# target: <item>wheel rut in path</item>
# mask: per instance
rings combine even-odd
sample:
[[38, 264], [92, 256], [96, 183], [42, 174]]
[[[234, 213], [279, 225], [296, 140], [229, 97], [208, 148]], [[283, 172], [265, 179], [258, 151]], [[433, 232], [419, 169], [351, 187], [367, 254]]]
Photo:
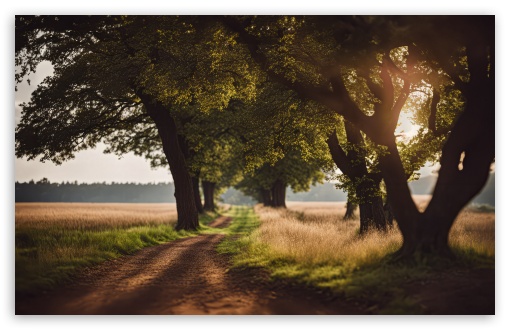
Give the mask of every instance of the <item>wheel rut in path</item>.
[[[204, 234], [143, 249], [132, 255], [105, 262], [98, 266], [86, 269], [72, 284], [36, 297], [16, 300], [16, 314], [363, 314], [362, 310], [351, 304], [334, 297], [303, 287], [296, 287], [286, 283], [269, 281], [266, 272], [259, 270], [229, 270], [229, 256], [216, 253], [216, 247], [225, 236], [221, 234]], [[211, 227], [223, 228], [229, 225], [232, 219], [228, 217], [219, 217], [210, 224]]]

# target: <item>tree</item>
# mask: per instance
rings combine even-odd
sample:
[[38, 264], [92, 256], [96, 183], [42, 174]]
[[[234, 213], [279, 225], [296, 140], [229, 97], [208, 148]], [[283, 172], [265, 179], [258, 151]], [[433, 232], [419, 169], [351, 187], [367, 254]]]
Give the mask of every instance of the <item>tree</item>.
[[[325, 133], [320, 128], [333, 125], [335, 118], [327, 113], [324, 108], [313, 102], [304, 101], [298, 98], [296, 93], [281, 85], [267, 80], [260, 88], [256, 102], [245, 105], [245, 122], [240, 124], [243, 135], [246, 170], [245, 178], [237, 187], [247, 194], [262, 202], [267, 206], [280, 207], [285, 207], [285, 197], [287, 185], [291, 187], [294, 192], [307, 191], [311, 184], [322, 181], [325, 177], [323, 171], [332, 171], [332, 163], [328, 153], [325, 141]], [[247, 122], [249, 127], [245, 126]]]
[[[364, 139], [360, 131], [351, 124], [345, 121], [345, 130], [348, 144], [342, 148], [338, 140], [336, 130], [327, 138], [328, 146], [332, 157], [338, 167], [343, 173], [340, 177], [343, 189], [348, 191], [349, 199], [348, 204], [358, 204], [360, 209], [360, 234], [364, 234], [371, 228], [376, 228], [383, 231], [387, 229], [388, 224], [384, 210], [380, 186], [382, 179], [382, 175], [375, 165], [369, 173], [370, 165], [367, 161], [367, 152]], [[346, 210], [346, 217], [350, 216]]]
[[204, 196], [204, 210], [211, 211], [216, 208], [216, 201], [219, 197], [221, 191], [235, 184], [241, 179], [243, 167], [242, 143], [240, 139], [240, 133], [237, 123], [242, 121], [244, 114], [234, 105], [242, 100], [233, 99], [226, 108], [220, 111], [212, 111], [194, 118], [191, 120], [187, 120], [184, 126], [184, 131], [193, 155], [190, 160], [191, 172], [199, 174], [202, 184]]
[[[494, 17], [319, 17], [260, 17], [229, 18], [224, 19], [225, 25], [238, 33], [239, 40], [244, 43], [261, 68], [276, 80], [305, 97], [318, 102], [344, 118], [366, 134], [371, 141], [384, 149], [379, 158], [380, 167], [390, 202], [404, 240], [400, 253], [404, 256], [419, 252], [449, 254], [448, 233], [459, 211], [482, 188], [488, 177], [490, 166], [494, 159]], [[433, 199], [425, 212], [420, 214], [413, 201], [407, 183], [408, 176], [397, 146], [395, 132], [402, 107], [396, 107], [400, 99], [401, 91], [395, 89], [392, 82], [396, 79], [410, 79], [411, 83], [424, 80], [433, 87], [439, 87], [432, 77], [412, 68], [416, 65], [431, 71], [435, 76], [454, 84], [465, 99], [465, 108], [456, 121], [441, 149], [441, 168]], [[378, 67], [382, 77], [375, 80], [383, 89], [377, 98], [380, 106], [364, 110], [353, 99], [341, 70], [356, 64], [369, 68]], [[406, 46], [408, 53], [405, 67], [399, 68], [391, 58], [392, 50]], [[396, 70], [393, 75], [384, 73], [389, 68]], [[431, 124], [437, 119], [431, 110]]]
[[154, 152], [145, 150], [144, 131], [148, 129], [159, 137], [174, 180], [178, 216], [177, 229], [197, 229], [198, 218], [191, 178], [179, 140], [179, 117], [192, 101], [198, 105], [194, 108], [203, 111], [225, 107], [232, 96], [249, 98], [254, 86], [247, 82], [252, 77], [248, 63], [239, 60], [248, 58], [242, 50], [237, 50], [228, 33], [208, 18], [164, 16], [44, 16], [34, 17], [16, 16], [16, 65], [20, 68], [15, 81], [20, 82], [39, 62], [47, 60], [53, 64], [55, 73], [41, 84], [33, 95], [30, 103], [24, 105], [22, 119], [16, 130], [16, 155], [33, 159], [41, 155], [41, 161], [49, 160], [59, 163], [73, 157], [74, 152], [94, 146], [101, 140], [110, 145], [109, 152], [122, 153], [134, 149], [140, 154]]

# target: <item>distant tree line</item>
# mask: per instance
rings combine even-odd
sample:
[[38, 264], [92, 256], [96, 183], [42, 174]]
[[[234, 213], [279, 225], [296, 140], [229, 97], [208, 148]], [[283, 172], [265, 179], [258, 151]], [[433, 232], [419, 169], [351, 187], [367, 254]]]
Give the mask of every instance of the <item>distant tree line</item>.
[[[115, 183], [85, 183], [71, 182], [53, 183], [45, 178], [39, 181], [15, 182], [15, 202], [82, 202], [125, 203], [175, 203], [173, 183]], [[335, 183], [326, 183], [322, 185], [312, 186], [309, 192], [294, 193], [291, 189], [287, 187], [287, 200], [292, 201], [345, 201], [347, 197], [346, 193], [335, 188]], [[230, 186], [218, 199], [224, 203], [238, 205], [254, 205], [257, 201]]]
[[71, 182], [53, 183], [45, 178], [37, 182], [32, 180], [27, 183], [15, 182], [15, 202], [93, 202], [116, 203], [175, 203], [173, 183], [149, 183], [145, 184], [137, 183], [85, 183]]

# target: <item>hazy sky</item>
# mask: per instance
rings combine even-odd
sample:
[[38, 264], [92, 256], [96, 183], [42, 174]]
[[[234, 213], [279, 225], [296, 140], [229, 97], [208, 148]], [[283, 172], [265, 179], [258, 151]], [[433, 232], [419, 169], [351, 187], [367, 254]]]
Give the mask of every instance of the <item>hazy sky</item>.
[[[164, 182], [173, 181], [169, 170], [165, 168], [151, 169], [149, 162], [142, 157], [138, 157], [131, 153], [124, 155], [119, 159], [117, 155], [103, 154], [104, 144], [100, 144], [96, 148], [75, 153], [75, 159], [66, 162], [59, 166], [49, 162], [42, 163], [37, 160], [31, 161], [15, 158], [15, 181], [25, 182], [33, 179], [37, 181], [45, 177], [53, 182], [71, 181], [86, 182], [143, 182]], [[25, 83], [18, 85], [18, 90], [15, 95], [15, 111], [16, 125], [20, 121], [21, 109], [18, 104], [29, 100], [31, 94], [39, 83], [48, 75], [52, 74], [52, 66], [47, 62], [39, 65], [35, 74], [30, 77], [31, 85]]]

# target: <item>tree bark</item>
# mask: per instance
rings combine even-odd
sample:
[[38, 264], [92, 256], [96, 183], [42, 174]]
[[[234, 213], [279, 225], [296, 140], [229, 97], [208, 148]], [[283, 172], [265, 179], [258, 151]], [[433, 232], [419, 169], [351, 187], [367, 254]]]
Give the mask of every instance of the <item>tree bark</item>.
[[351, 197], [348, 197], [347, 203], [346, 206], [346, 211], [344, 215], [343, 220], [351, 220], [355, 219], [355, 217], [354, 213], [356, 209], [357, 205], [353, 202]]
[[269, 207], [267, 206], [272, 206], [271, 190], [267, 189], [262, 189], [261, 191], [262, 201], [264, 206]]
[[202, 179], [202, 184], [204, 196], [204, 210], [207, 211], [214, 211], [216, 207], [215, 208], [214, 197], [214, 192], [216, 184], [216, 183], [203, 180]]
[[191, 178], [192, 180], [194, 195], [195, 204], [197, 209], [197, 211], [199, 214], [203, 214], [204, 213], [204, 209], [202, 203], [199, 186], [199, 178], [196, 176], [192, 176]]
[[199, 228], [197, 208], [195, 204], [194, 193], [191, 177], [188, 171], [185, 158], [179, 144], [176, 125], [174, 119], [170, 114], [167, 108], [159, 102], [155, 101], [149, 96], [141, 92], [137, 94], [141, 99], [148, 114], [152, 119], [156, 125], [157, 130], [162, 142], [163, 150], [167, 159], [174, 182], [175, 192], [174, 194], [176, 202], [178, 219], [177, 220], [176, 230], [195, 230]]
[[285, 198], [286, 194], [286, 185], [283, 181], [279, 180], [276, 180], [272, 188], [272, 206], [275, 207], [281, 207], [286, 208]]
[[388, 195], [388, 201], [393, 207], [393, 211], [396, 221], [403, 236], [403, 241], [402, 252], [407, 253], [413, 250], [412, 246], [416, 239], [417, 222], [420, 214], [411, 196], [405, 172], [395, 141], [395, 137], [393, 135], [389, 142], [387, 142], [388, 152], [380, 157], [380, 164]]
[[366, 161], [363, 151], [364, 140], [359, 130], [345, 120], [344, 124], [347, 136], [347, 140], [356, 147], [347, 153], [340, 147], [335, 130], [330, 136], [327, 141], [330, 152], [335, 163], [340, 170], [353, 182], [361, 180], [362, 182], [355, 187], [356, 191], [356, 195], [360, 201], [359, 203], [360, 215], [360, 234], [364, 234], [372, 228], [385, 231], [387, 228], [387, 223], [383, 207], [382, 198], [377, 196], [380, 191], [380, 183], [382, 178], [379, 174], [368, 173]]
[[179, 145], [185, 158], [188, 169], [191, 175], [192, 183], [194, 192], [194, 196], [195, 204], [197, 208], [197, 212], [200, 214], [204, 214], [204, 211], [200, 195], [199, 182], [199, 177], [200, 171], [194, 171], [190, 169], [190, 162], [191, 162], [195, 152], [190, 148], [189, 143], [186, 138], [182, 134], [178, 134], [178, 139]]
[[360, 234], [364, 234], [373, 228], [384, 232], [388, 227], [384, 211], [383, 201], [381, 196], [373, 196], [374, 192], [380, 190], [380, 180], [368, 181], [364, 184], [360, 184], [357, 188], [357, 195], [362, 196], [359, 204], [360, 212]]
[[383, 208], [384, 210], [386, 219], [388, 226], [392, 227], [393, 226], [394, 216], [391, 205], [390, 204], [387, 200], [384, 204]]

